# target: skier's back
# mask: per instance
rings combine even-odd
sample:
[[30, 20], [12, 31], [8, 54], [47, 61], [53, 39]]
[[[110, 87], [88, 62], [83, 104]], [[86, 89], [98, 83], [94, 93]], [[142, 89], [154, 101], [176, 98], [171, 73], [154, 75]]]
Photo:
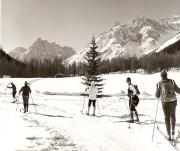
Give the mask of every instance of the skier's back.
[[27, 112], [28, 112], [28, 106], [29, 102], [28, 104], [29, 99], [29, 95], [31, 92], [31, 90], [29, 86], [28, 85], [27, 81], [26, 81], [24, 86], [20, 89], [19, 93], [23, 92], [22, 93], [24, 108], [24, 113]]
[[[176, 93], [179, 93], [180, 95], [180, 89], [176, 84], [174, 80], [170, 79], [167, 78], [167, 73], [166, 71], [162, 71], [161, 74], [161, 80], [162, 81], [158, 82], [155, 95], [158, 98], [162, 97], [161, 98], [163, 111], [164, 111], [165, 120], [167, 132], [169, 138], [168, 139], [170, 140], [174, 137], [176, 121], [176, 115], [175, 117], [176, 112], [176, 108], [177, 102]], [[172, 137], [171, 136], [172, 134]]]
[[88, 92], [89, 96], [88, 109], [88, 113], [87, 113], [89, 116], [90, 107], [93, 102], [94, 111], [93, 109], [93, 116], [95, 116], [96, 102], [98, 93], [98, 89], [95, 85], [95, 82], [93, 81], [92, 80], [91, 85], [89, 88]]

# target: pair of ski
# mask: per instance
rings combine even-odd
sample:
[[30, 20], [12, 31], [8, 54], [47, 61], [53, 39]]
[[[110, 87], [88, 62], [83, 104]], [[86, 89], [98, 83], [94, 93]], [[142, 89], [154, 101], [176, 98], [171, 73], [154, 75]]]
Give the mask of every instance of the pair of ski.
[[[160, 130], [159, 126], [157, 126], [157, 130], [165, 139], [176, 151], [180, 151], [177, 147], [176, 144], [177, 146], [177, 142], [178, 136], [171, 141], [169, 141], [167, 135], [166, 136], [162, 130], [161, 132], [161, 128]], [[178, 133], [180, 133], [179, 130]]]
[[86, 115], [90, 117], [99, 117], [95, 115], [88, 114], [86, 110], [86, 113], [82, 112], [84, 111], [79, 111], [83, 114], [81, 115]]
[[130, 121], [132, 120], [123, 120], [118, 122], [125, 122], [133, 124], [143, 124], [143, 122], [135, 120], [132, 122]]

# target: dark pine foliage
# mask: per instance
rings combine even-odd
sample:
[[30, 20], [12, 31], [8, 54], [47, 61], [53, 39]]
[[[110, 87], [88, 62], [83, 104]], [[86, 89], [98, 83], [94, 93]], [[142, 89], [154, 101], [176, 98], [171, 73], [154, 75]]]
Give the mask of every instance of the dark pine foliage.
[[24, 63], [20, 62], [15, 59], [11, 57], [7, 54], [5, 52], [3, 49], [0, 49], [0, 76], [2, 77], [3, 75], [7, 75], [13, 77], [22, 77], [24, 75], [25, 65]]
[[102, 93], [103, 85], [105, 85], [101, 82], [103, 82], [103, 80], [100, 75], [100, 67], [102, 66], [101, 57], [101, 53], [97, 50], [98, 48], [96, 44], [95, 38], [93, 37], [91, 42], [89, 50], [84, 57], [85, 61], [83, 65], [84, 67], [85, 76], [83, 78], [84, 82], [82, 83], [86, 85], [86, 86], [90, 86], [91, 82], [94, 81], [95, 81], [95, 85], [98, 87], [99, 93], [99, 94]]

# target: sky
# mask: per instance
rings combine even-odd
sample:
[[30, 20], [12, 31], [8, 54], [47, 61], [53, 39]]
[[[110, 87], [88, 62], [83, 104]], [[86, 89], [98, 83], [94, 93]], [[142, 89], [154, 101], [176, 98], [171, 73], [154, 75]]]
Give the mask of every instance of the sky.
[[11, 50], [17, 47], [23, 47], [28, 48], [36, 39], [40, 37], [49, 41], [50, 42], [55, 42], [61, 46], [69, 46], [73, 47], [77, 51], [78, 51], [85, 47], [91, 40], [93, 34], [96, 36], [105, 31], [110, 29], [116, 21], [120, 21], [122, 23], [127, 23], [136, 18], [144, 16], [156, 19], [167, 17], [174, 15], [180, 15], [180, 0], [1, 0], [1, 44], [4, 50], [7, 51]]

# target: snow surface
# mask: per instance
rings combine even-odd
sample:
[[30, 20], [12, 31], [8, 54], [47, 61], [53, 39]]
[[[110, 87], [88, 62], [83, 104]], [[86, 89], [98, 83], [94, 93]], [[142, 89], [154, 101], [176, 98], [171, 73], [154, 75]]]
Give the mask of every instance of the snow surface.
[[[167, 151], [174, 151], [173, 147], [156, 131], [155, 132], [154, 140], [152, 143], [152, 132], [157, 102], [154, 96], [155, 87], [160, 78], [159, 73], [155, 74], [128, 74], [115, 74], [103, 75], [105, 85], [104, 88], [104, 94], [119, 94], [121, 90], [126, 91], [127, 87], [125, 81], [127, 77], [131, 77], [134, 84], [137, 84], [142, 94], [138, 108], [141, 124], [131, 124], [129, 129], [129, 123], [123, 121], [128, 120], [128, 100], [126, 96], [110, 97], [98, 99], [100, 113], [97, 107], [96, 111], [97, 117], [91, 117], [81, 114], [82, 106], [85, 98], [85, 104], [84, 113], [87, 109], [87, 97], [78, 96], [54, 95], [46, 95], [47, 91], [53, 94], [76, 94], [84, 92], [84, 87], [81, 83], [82, 81], [80, 77], [68, 78], [40, 79], [42, 78], [29, 79], [0, 79], [0, 117], [1, 121], [0, 128], [0, 151], [53, 151], [57, 150], [68, 151], [142, 151], [156, 151], [160, 150]], [[32, 90], [32, 97], [30, 101], [29, 113], [24, 114], [24, 113], [18, 111], [22, 110], [22, 98], [20, 97], [17, 111], [16, 112], [17, 104], [10, 103], [12, 99], [10, 94], [11, 90], [5, 88], [12, 80], [17, 86], [18, 91], [25, 81], [26, 80], [29, 82]], [[161, 129], [165, 132], [164, 119], [161, 104], [159, 104], [157, 123]], [[169, 78], [173, 78], [180, 87], [180, 71], [174, 71], [169, 73]], [[180, 107], [177, 105], [177, 132], [180, 128]], [[32, 105], [33, 101], [36, 105]], [[37, 109], [37, 113], [35, 112], [35, 108]], [[180, 149], [180, 144], [177, 145]]]

